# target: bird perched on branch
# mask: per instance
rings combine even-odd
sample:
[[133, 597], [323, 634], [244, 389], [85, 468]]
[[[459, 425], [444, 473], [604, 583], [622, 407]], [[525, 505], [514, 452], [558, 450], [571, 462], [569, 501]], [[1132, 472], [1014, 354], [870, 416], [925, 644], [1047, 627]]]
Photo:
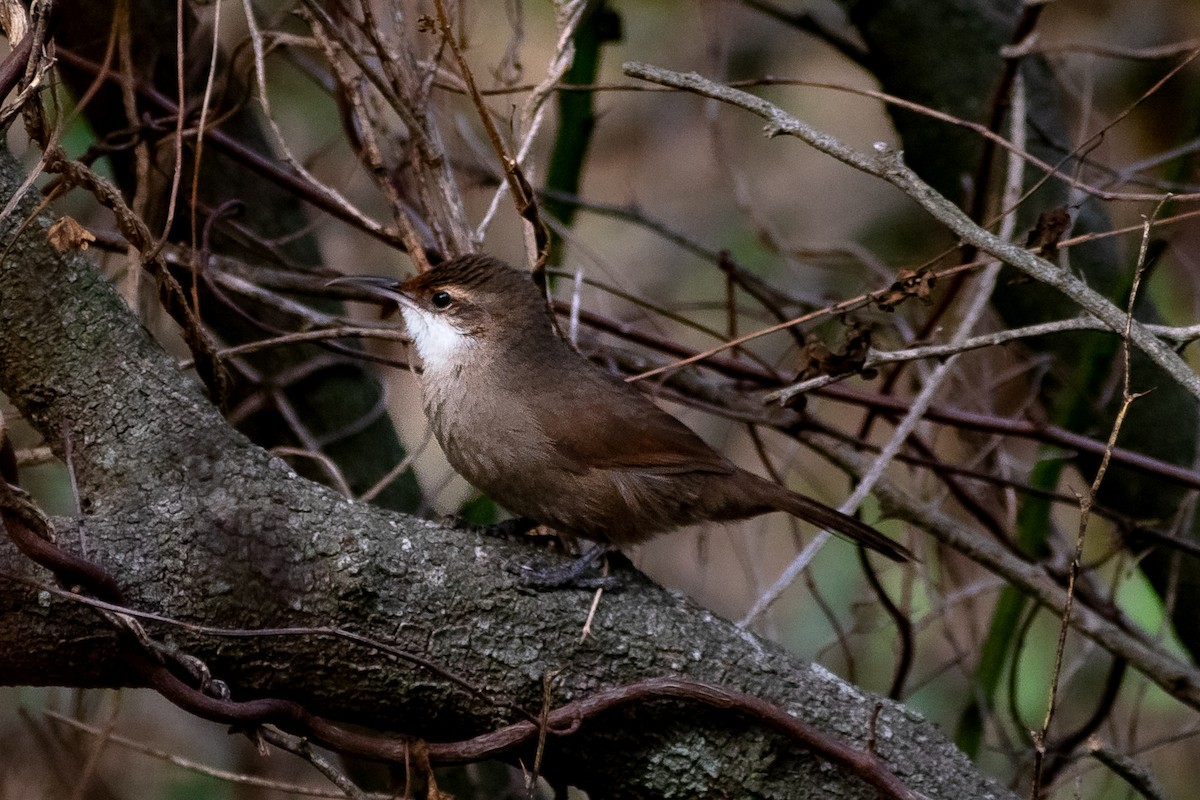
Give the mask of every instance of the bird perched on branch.
[[559, 337], [545, 299], [528, 275], [484, 254], [454, 258], [400, 283], [378, 278], [341, 278], [398, 304], [423, 366], [421, 381], [425, 411], [435, 436], [451, 465], [469, 482], [511, 512], [562, 532], [607, 545], [631, 545], [678, 527], [709, 520], [735, 520], [780, 510], [871, 548], [893, 560], [904, 561], [910, 553], [869, 526], [815, 500], [739, 468], [634, 387], [591, 364]]

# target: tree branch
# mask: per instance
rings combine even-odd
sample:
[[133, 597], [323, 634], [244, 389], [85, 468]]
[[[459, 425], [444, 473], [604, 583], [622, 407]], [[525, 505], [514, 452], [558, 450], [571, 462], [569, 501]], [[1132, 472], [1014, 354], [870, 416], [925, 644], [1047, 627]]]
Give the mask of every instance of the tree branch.
[[[883, 179], [897, 187], [965, 242], [1018, 269], [1030, 277], [1057, 289], [1114, 331], [1123, 331], [1125, 323], [1124, 312], [1077, 277], [1024, 248], [1006, 241], [973, 223], [963, 211], [937, 192], [903, 163], [902, 154], [880, 143], [874, 156], [849, 148], [831, 135], [818, 131], [757, 96], [713, 82], [695, 73], [680, 73], [636, 62], [628, 62], [623, 67], [625, 74], [655, 83], [688, 91], [745, 109], [765, 119], [767, 136], [788, 135], [797, 137], [816, 149], [859, 170]], [[1197, 398], [1200, 399], [1200, 378], [1178, 354], [1136, 321], [1130, 329], [1130, 341]]]

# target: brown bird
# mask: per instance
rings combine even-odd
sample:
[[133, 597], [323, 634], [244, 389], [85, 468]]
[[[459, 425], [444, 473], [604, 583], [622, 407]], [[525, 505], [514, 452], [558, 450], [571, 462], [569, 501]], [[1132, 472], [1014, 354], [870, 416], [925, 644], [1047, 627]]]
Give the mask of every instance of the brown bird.
[[737, 467], [632, 386], [594, 366], [557, 335], [547, 303], [528, 275], [486, 255], [469, 255], [450, 260], [399, 284], [379, 278], [346, 279], [398, 304], [423, 365], [421, 380], [425, 411], [434, 434], [451, 465], [474, 486], [513, 513], [563, 532], [604, 544], [630, 545], [677, 527], [709, 520], [735, 520], [780, 510], [864, 545], [900, 562], [910, 553], [868, 526], [832, 508]]

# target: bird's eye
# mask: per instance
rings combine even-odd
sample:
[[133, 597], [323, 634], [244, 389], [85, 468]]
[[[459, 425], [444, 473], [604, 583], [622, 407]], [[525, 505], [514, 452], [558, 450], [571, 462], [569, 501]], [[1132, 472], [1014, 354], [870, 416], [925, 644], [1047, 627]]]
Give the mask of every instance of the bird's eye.
[[433, 306], [438, 309], [444, 309], [450, 306], [452, 299], [450, 294], [445, 291], [436, 291], [430, 296], [430, 301]]

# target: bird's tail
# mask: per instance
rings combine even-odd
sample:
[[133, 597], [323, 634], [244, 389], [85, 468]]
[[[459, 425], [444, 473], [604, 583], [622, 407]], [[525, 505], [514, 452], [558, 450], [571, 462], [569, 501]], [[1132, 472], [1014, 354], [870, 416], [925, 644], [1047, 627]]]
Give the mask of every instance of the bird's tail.
[[763, 481], [778, 490], [773, 493], [771, 505], [778, 510], [786, 512], [849, 540], [863, 545], [897, 562], [902, 562], [912, 558], [912, 553], [905, 547], [896, 543], [864, 523], [816, 500], [791, 491], [771, 482]]

